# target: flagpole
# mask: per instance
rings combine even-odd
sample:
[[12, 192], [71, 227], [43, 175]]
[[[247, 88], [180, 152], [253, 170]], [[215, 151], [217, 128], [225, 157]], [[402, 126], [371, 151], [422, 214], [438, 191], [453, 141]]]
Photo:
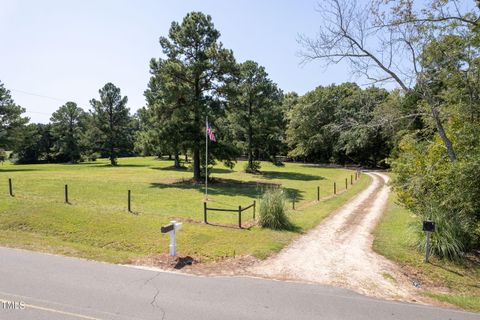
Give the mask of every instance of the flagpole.
[[206, 146], [205, 172], [205, 200], [208, 200], [208, 116], [206, 116], [205, 131], [205, 140]]

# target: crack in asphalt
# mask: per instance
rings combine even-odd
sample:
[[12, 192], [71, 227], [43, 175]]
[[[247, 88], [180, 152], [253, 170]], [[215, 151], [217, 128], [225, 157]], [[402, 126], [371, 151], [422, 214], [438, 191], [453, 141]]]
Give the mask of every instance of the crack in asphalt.
[[162, 274], [159, 272], [158, 271], [155, 275], [145, 280], [142, 286], [143, 287], [150, 283], [150, 282]]
[[162, 318], [160, 319], [164, 320], [166, 315], [166, 313], [164, 309], [157, 304], [157, 298], [160, 292], [160, 289], [158, 288], [152, 283], [151, 282], [159, 276], [162, 274], [159, 272], [158, 271], [155, 275], [145, 280], [142, 286], [142, 288], [146, 286], [147, 285], [151, 285], [156, 291], [150, 303], [151, 306], [155, 309], [159, 309], [162, 313]]
[[157, 305], [157, 298], [160, 292], [160, 291], [157, 287], [153, 287], [156, 289], [156, 292], [150, 304], [151, 304], [154, 309], [159, 309], [162, 313], [162, 318], [160, 319], [164, 320], [166, 315], [166, 314], [165, 310], [161, 307]]
[[156, 288], [156, 292], [150, 304], [154, 307], [159, 307], [156, 304], [156, 299], [159, 293], [159, 289]]

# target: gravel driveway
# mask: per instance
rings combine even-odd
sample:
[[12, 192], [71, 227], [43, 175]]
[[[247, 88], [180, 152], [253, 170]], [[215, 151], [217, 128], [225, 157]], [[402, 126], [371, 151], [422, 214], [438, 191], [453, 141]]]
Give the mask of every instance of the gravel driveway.
[[326, 284], [350, 289], [366, 295], [405, 301], [424, 300], [417, 296], [416, 289], [395, 264], [376, 253], [372, 249], [373, 237], [372, 232], [385, 209], [389, 193], [388, 177], [380, 173], [366, 173], [373, 178], [372, 184], [331, 215], [315, 228], [295, 241], [276, 255], [255, 265], [250, 269], [251, 273], [257, 276], [285, 280], [305, 281]]

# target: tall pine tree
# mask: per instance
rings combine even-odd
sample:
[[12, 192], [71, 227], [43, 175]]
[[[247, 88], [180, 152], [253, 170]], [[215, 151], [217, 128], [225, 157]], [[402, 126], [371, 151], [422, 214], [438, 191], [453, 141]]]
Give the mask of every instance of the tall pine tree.
[[[166, 130], [181, 132], [182, 136], [182, 149], [188, 149], [192, 151], [193, 159], [193, 179], [198, 182], [202, 181], [201, 174], [202, 159], [201, 152], [205, 156], [204, 149], [205, 117], [208, 115], [212, 122], [223, 116], [225, 106], [219, 98], [223, 85], [235, 69], [235, 63], [232, 51], [225, 49], [219, 40], [220, 34], [214, 27], [211, 17], [200, 12], [188, 13], [181, 23], [173, 22], [169, 32], [169, 37], [160, 37], [160, 44], [166, 57], [150, 61], [152, 77], [146, 94], [147, 100], [152, 99], [148, 104], [157, 106], [157, 112], [163, 115], [161, 125]], [[209, 149], [209, 159], [230, 160], [230, 150], [225, 141], [220, 141]], [[175, 146], [175, 140], [179, 136], [175, 135], [171, 142]]]
[[73, 102], [67, 102], [67, 103], [54, 112], [50, 120], [52, 125], [52, 135], [54, 139], [54, 151], [57, 159], [63, 161], [70, 161], [71, 163], [75, 163], [79, 161], [81, 156], [81, 146], [82, 134], [84, 129], [84, 125], [83, 121], [85, 112]]
[[94, 132], [90, 136], [94, 139], [93, 144], [94, 148], [103, 154], [107, 155], [112, 166], [117, 165], [117, 159], [119, 152], [128, 148], [131, 143], [130, 130], [131, 118], [129, 114], [129, 110], [126, 106], [128, 99], [126, 96], [122, 97], [120, 88], [111, 83], [107, 83], [103, 88], [99, 90], [100, 100], [92, 99], [90, 103], [92, 107], [91, 114], [92, 114], [91, 129]]
[[239, 76], [229, 83], [229, 112], [228, 114], [230, 130], [237, 147], [247, 155], [248, 161], [246, 169], [247, 172], [256, 172], [260, 167], [258, 159], [268, 159], [277, 165], [276, 156], [281, 150], [284, 143], [285, 119], [281, 105], [282, 103], [282, 93], [272, 81], [268, 77], [268, 75], [264, 68], [253, 61], [247, 61], [239, 65], [240, 72]]

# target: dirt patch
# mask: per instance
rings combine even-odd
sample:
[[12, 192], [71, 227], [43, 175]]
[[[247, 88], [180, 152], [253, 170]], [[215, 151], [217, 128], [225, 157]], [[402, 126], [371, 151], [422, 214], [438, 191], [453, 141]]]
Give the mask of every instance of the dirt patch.
[[276, 183], [272, 183], [261, 181], [246, 181], [230, 179], [220, 178], [215, 177], [211, 179], [211, 183], [209, 180], [209, 183], [240, 186], [245, 187], [269, 187], [276, 188], [281, 186], [281, 184]]
[[222, 223], [208, 222], [206, 225], [203, 221], [192, 219], [193, 218], [177, 217], [172, 217], [173, 216], [169, 217], [169, 221], [174, 221], [182, 223], [194, 224], [198, 224], [202, 225], [219, 227], [237, 229], [242, 229], [249, 230], [253, 227], [259, 224], [258, 223], [257, 221], [252, 219], [243, 219], [242, 222], [242, 228], [239, 228], [238, 223]]
[[409, 280], [411, 284], [417, 288], [425, 291], [429, 291], [446, 294], [452, 292], [449, 288], [442, 286], [434, 282], [427, 277], [421, 272], [413, 267], [406, 265], [401, 265], [399, 267], [404, 276]]
[[157, 255], [153, 255], [136, 259], [130, 262], [134, 265], [139, 265], [153, 267], [168, 271], [180, 270], [187, 266], [192, 267], [200, 262], [196, 259], [190, 256], [176, 257], [172, 257], [167, 254], [159, 254]]
[[179, 217], [171, 216], [167, 219], [169, 219], [169, 221], [174, 221], [182, 223], [195, 224], [204, 224], [203, 220], [198, 220], [187, 217]]
[[249, 275], [249, 268], [254, 264], [258, 263], [259, 260], [251, 256], [228, 257], [215, 261], [201, 262], [203, 260], [188, 256], [170, 257], [167, 253], [140, 258], [130, 262], [134, 265], [145, 266], [158, 268], [165, 271], [180, 271], [184, 273], [207, 276], [216, 276]]

